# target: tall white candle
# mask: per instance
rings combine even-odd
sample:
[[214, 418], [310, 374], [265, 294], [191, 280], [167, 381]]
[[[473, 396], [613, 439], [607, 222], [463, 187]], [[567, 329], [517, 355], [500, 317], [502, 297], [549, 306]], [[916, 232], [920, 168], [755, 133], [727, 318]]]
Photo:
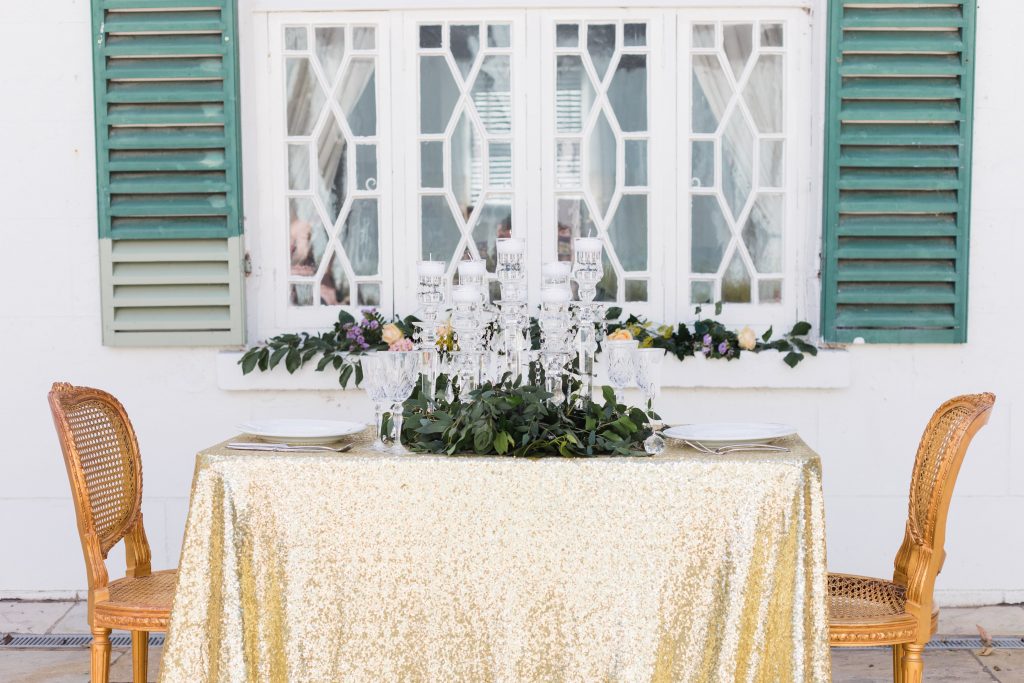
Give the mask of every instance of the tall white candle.
[[568, 303], [570, 300], [570, 291], [563, 287], [545, 287], [541, 289], [541, 303]]
[[603, 250], [602, 241], [598, 238], [588, 237], [579, 237], [574, 240], [574, 252], [599, 253]]
[[445, 275], [445, 267], [446, 265], [444, 261], [419, 261], [417, 265], [417, 275], [422, 276], [436, 277]]
[[480, 299], [480, 294], [478, 289], [474, 287], [460, 285], [452, 289], [452, 298], [454, 303], [477, 303]]
[[524, 240], [517, 238], [505, 238], [497, 240], [497, 252], [500, 254], [521, 254], [525, 253], [526, 246]]
[[562, 261], [546, 262], [542, 266], [542, 277], [550, 279], [560, 278], [569, 276], [571, 269], [570, 263]]
[[476, 259], [461, 261], [458, 266], [459, 279], [477, 276], [484, 276], [486, 273], [486, 265], [483, 260]]

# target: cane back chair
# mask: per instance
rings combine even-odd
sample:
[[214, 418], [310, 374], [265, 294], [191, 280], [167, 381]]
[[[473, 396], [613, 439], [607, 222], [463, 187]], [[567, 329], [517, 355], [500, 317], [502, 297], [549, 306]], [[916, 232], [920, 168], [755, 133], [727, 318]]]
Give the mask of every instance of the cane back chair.
[[933, 603], [934, 584], [945, 558], [944, 544], [946, 521], [955, 482], [966, 451], [976, 432], [987, 423], [995, 400], [993, 393], [957, 396], [940, 406], [927, 425], [918, 448], [913, 469], [909, 498], [909, 511], [903, 543], [895, 558], [893, 581], [843, 574], [830, 574], [828, 580], [831, 646], [892, 645], [895, 683], [919, 683], [923, 678], [923, 648], [937, 629], [939, 609]]
[[[166, 631], [176, 582], [176, 570], [152, 572], [150, 548], [144, 530], [141, 509], [142, 483], [141, 461], [135, 433], [124, 408], [114, 396], [100, 390], [55, 382], [48, 397], [72, 489], [80, 538], [88, 577], [88, 620], [93, 636], [91, 651], [92, 683], [107, 683], [109, 674], [111, 628], [131, 630], [132, 643], [133, 680], [137, 683], [146, 683], [148, 663], [148, 631]], [[127, 569], [125, 578], [109, 581], [105, 560], [110, 549], [124, 539]]]

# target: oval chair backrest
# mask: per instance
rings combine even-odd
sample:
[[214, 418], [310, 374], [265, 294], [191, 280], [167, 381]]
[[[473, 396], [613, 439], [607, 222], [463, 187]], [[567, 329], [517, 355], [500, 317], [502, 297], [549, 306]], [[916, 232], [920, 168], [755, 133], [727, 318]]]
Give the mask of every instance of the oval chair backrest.
[[935, 411], [924, 432], [917, 451], [912, 475], [909, 502], [908, 529], [916, 544], [935, 549], [936, 531], [944, 532], [945, 515], [960, 466], [970, 442], [977, 430], [986, 423], [996, 397], [990, 393], [959, 396], [945, 402]]
[[[94, 534], [103, 558], [132, 528], [140, 517], [142, 484], [141, 460], [134, 430], [123, 407], [115, 397], [101, 390], [55, 382], [49, 394], [49, 402], [60, 441], [74, 498], [80, 533], [84, 539], [90, 534]], [[86, 550], [86, 563], [91, 561]]]
[[958, 396], [945, 402], [935, 411], [922, 436], [916, 456], [911, 479], [908, 516], [904, 541], [895, 561], [894, 582], [906, 587], [906, 610], [918, 620], [921, 643], [927, 642], [934, 625], [932, 620], [934, 584], [945, 558], [944, 544], [946, 520], [956, 479], [967, 449], [977, 431], [987, 423], [995, 400], [991, 393]]

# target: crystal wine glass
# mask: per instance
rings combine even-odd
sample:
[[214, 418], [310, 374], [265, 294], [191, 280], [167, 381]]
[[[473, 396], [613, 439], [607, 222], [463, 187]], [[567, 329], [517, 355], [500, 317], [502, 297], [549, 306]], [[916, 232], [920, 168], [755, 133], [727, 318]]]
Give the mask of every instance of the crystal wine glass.
[[390, 452], [397, 454], [406, 454], [410, 452], [401, 444], [401, 437], [403, 420], [404, 402], [410, 397], [419, 378], [419, 353], [415, 351], [389, 351], [380, 353], [378, 357], [382, 365], [385, 382], [385, 393], [392, 407], [392, 419], [395, 435]]
[[368, 354], [361, 359], [364, 376], [364, 386], [370, 399], [374, 403], [375, 423], [375, 440], [371, 447], [375, 451], [385, 452], [389, 450], [382, 438], [383, 416], [389, 405], [389, 400], [387, 396], [383, 365], [378, 354]]
[[608, 355], [608, 377], [611, 385], [615, 391], [616, 402], [620, 404], [624, 403], [624, 389], [631, 384], [636, 376], [636, 360], [638, 345], [638, 340], [605, 340], [604, 344]]
[[[666, 351], [656, 348], [638, 349], [636, 381], [648, 404], [648, 410], [653, 411], [654, 400], [660, 391], [660, 367]], [[656, 428], [649, 418], [648, 425], [653, 433], [644, 442], [645, 451], [649, 454], [656, 455], [664, 451], [665, 447], [665, 440], [655, 432]]]

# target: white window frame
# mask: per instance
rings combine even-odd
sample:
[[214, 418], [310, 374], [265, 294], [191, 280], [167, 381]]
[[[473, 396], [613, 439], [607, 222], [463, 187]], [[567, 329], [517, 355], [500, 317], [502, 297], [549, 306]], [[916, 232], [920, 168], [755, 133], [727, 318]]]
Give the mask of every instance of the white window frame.
[[[778, 331], [800, 318], [818, 324], [821, 162], [826, 25], [824, 0], [732, 0], [727, 8], [708, 7], [712, 0], [653, 0], [641, 8], [624, 10], [613, 1], [563, 0], [555, 11], [539, 0], [482, 2], [480, 10], [455, 10], [432, 0], [354, 0], [341, 12], [331, 0], [240, 0], [241, 81], [247, 247], [251, 258], [247, 314], [250, 340], [301, 329], [324, 329], [336, 318], [337, 308], [301, 319], [288, 314], [285, 262], [277, 264], [288, 238], [273, 204], [284, 201], [282, 192], [275, 193], [272, 176], [285, 174], [284, 146], [270, 138], [276, 130], [269, 119], [276, 106], [283, 112], [275, 69], [270, 33], [272, 24], [327, 21], [378, 25], [379, 70], [393, 69], [386, 40], [397, 34], [407, 40], [417, 21], [441, 18], [522, 20], [528, 34], [541, 36], [541, 45], [553, 46], [553, 26], [560, 19], [567, 21], [632, 18], [649, 20], [650, 78], [666, 80], [674, 53], [678, 78], [663, 87], [680, 103], [688, 103], [690, 84], [688, 24], [692, 21], [723, 21], [764, 18], [785, 22], [787, 49], [785, 76], [787, 82], [787, 138], [786, 171], [797, 179], [787, 187], [786, 225], [802, 226], [786, 234], [784, 303], [767, 312], [762, 306], [727, 305], [719, 318], [728, 324], [775, 325]], [[415, 313], [413, 268], [390, 258], [395, 244], [416, 245], [408, 258], [410, 266], [419, 255], [418, 221], [408, 220], [417, 206], [408, 206], [418, 185], [418, 156], [406, 152], [413, 141], [389, 139], [418, 116], [418, 107], [386, 105], [389, 89], [378, 87], [380, 159], [390, 161], [389, 198], [381, 200], [382, 313]], [[689, 272], [689, 142], [687, 125], [665, 125], [666, 112], [649, 103], [651, 136], [663, 140], [670, 136], [672, 144], [651, 144], [650, 273], [676, 273]], [[542, 65], [555, 55], [531, 49], [523, 59], [514, 59], [513, 77], [517, 83], [526, 74], [543, 74], [542, 101], [528, 97], [526, 117], [514, 116], [515, 139], [541, 140], [541, 145], [527, 145], [526, 154], [513, 152], [518, 176], [514, 199], [514, 225], [550, 226], [555, 217], [553, 117], [542, 111], [554, 98], [553, 72]], [[687, 276], [677, 276], [675, 286], [649, 287], [651, 303], [629, 307], [659, 323], [692, 319]], [[555, 233], [549, 229], [541, 240], [528, 235], [530, 267], [554, 256]], [[657, 170], [675, 148], [677, 169], [672, 179]], [[400, 56], [405, 68], [416, 64], [414, 48]], [[531, 298], [536, 298], [539, 278], [531, 280]], [[513, 47], [525, 33], [513, 29]], [[652, 30], [661, 17], [661, 30]]]

